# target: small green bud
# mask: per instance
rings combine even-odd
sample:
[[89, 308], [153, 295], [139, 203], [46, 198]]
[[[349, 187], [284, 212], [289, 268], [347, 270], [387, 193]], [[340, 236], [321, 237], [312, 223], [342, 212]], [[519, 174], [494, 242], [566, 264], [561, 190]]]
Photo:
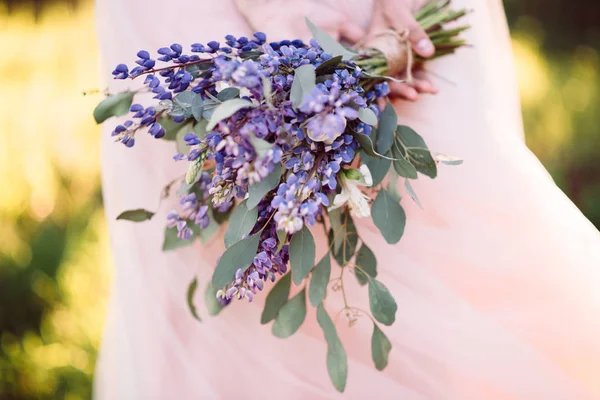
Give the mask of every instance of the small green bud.
[[353, 180], [357, 180], [361, 179], [361, 175], [359, 171], [355, 169], [347, 169], [349, 170], [344, 170], [345, 176], [349, 179]]

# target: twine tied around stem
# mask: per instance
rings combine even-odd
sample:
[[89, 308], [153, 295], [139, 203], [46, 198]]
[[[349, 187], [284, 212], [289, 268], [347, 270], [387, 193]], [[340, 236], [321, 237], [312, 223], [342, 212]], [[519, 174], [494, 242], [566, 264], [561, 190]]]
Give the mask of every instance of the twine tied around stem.
[[370, 48], [375, 49], [381, 52], [386, 60], [388, 68], [388, 75], [395, 76], [406, 70], [406, 81], [411, 84], [413, 80], [412, 73], [413, 61], [413, 54], [409, 39], [409, 30], [405, 29], [401, 32], [392, 29], [388, 29], [378, 34], [364, 39], [357, 43], [356, 47], [365, 49]]

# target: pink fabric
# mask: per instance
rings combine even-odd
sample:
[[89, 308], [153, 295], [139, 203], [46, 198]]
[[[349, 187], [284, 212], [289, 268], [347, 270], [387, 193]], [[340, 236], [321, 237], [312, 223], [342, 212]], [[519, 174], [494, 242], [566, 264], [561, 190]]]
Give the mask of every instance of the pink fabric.
[[[476, 10], [467, 18], [473, 27], [465, 36], [474, 46], [430, 65], [430, 69], [446, 79], [433, 78], [441, 90], [438, 96], [424, 97], [418, 104], [396, 103], [401, 123], [414, 127], [436, 151], [466, 159], [461, 167], [441, 167], [438, 179], [419, 178], [413, 185], [425, 209], [419, 209], [406, 195], [402, 201], [408, 216], [405, 236], [396, 247], [387, 245], [368, 219], [358, 221], [361, 235], [377, 255], [380, 278], [394, 294], [399, 307], [395, 325], [384, 330], [394, 345], [386, 371], [376, 371], [370, 358], [371, 322], [364, 317], [350, 329], [341, 317], [336, 325], [349, 356], [349, 376], [345, 398], [444, 399], [600, 399], [600, 337], [600, 234], [560, 191], [524, 143], [507, 30], [500, 1], [459, 0], [453, 3]], [[254, 303], [236, 302], [214, 319], [207, 316], [202, 293], [223, 248], [221, 236], [210, 243], [167, 253], [160, 252], [165, 216], [173, 203], [164, 205], [151, 223], [135, 224], [114, 220], [121, 211], [141, 207], [155, 209], [161, 188], [186, 167], [171, 161], [175, 146], [141, 135], [133, 150], [113, 143], [109, 136], [113, 121], [106, 124], [102, 141], [103, 185], [116, 271], [105, 335], [97, 368], [95, 391], [96, 399], [264, 399], [320, 399], [342, 397], [332, 387], [325, 368], [326, 346], [312, 307], [301, 330], [285, 341], [271, 336], [270, 327], [259, 324], [264, 294]], [[104, 77], [118, 62], [130, 62], [138, 49], [152, 50], [175, 41], [185, 44], [250, 33], [246, 21], [230, 1], [100, 0], [97, 8]], [[185, 291], [193, 276], [197, 276], [202, 289], [195, 300], [204, 322], [197, 323], [186, 308]], [[339, 1], [339, 6], [364, 25], [369, 19], [370, 1]], [[350, 304], [368, 310], [367, 292], [346, 274]], [[300, 19], [307, 2], [287, 2], [289, 21]], [[341, 308], [340, 294], [330, 292], [325, 305], [332, 316]], [[112, 89], [123, 89], [115, 82], [109, 82]], [[320, 245], [318, 257], [326, 250]]]

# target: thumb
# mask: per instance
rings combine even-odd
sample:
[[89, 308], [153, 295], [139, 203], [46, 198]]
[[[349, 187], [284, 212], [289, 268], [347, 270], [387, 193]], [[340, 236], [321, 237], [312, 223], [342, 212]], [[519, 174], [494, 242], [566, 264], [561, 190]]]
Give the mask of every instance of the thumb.
[[406, 16], [405, 28], [409, 28], [409, 40], [414, 51], [420, 56], [425, 58], [429, 58], [435, 54], [435, 48], [429, 37], [425, 31], [415, 19], [412, 14]]
[[340, 26], [339, 30], [340, 36], [346, 39], [352, 43], [356, 43], [363, 39], [366, 35], [366, 31], [362, 27], [356, 23], [352, 21], [343, 21]]

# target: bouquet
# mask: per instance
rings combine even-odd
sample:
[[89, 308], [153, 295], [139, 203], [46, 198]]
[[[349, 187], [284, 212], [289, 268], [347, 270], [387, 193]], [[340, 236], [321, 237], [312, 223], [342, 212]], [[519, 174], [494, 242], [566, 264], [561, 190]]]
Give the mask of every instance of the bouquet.
[[[274, 281], [266, 300], [260, 323], [273, 321], [273, 335], [283, 338], [294, 334], [304, 322], [308, 302], [317, 309], [317, 318], [328, 344], [327, 365], [333, 385], [343, 392], [347, 376], [347, 357], [332, 320], [322, 304], [330, 288], [344, 297], [344, 312], [352, 324], [359, 315], [367, 314], [373, 322], [372, 355], [376, 369], [385, 369], [392, 345], [378, 324], [392, 325], [398, 305], [384, 284], [377, 280], [377, 256], [361, 239], [353, 219], [370, 217], [388, 244], [397, 243], [403, 235], [406, 219], [396, 187], [399, 176], [403, 178], [407, 192], [418, 204], [418, 199], [409, 182], [420, 174], [435, 179], [439, 163], [458, 164], [460, 160], [432, 153], [421, 136], [408, 126], [398, 125], [397, 115], [386, 97], [389, 92], [387, 81], [416, 62], [425, 62], [414, 56], [403, 32], [385, 32], [360, 49], [348, 49], [306, 20], [314, 38], [307, 44], [299, 40], [267, 43], [265, 34], [257, 32], [253, 38], [226, 36], [225, 46], [216, 41], [192, 44], [189, 56], [178, 43], [159, 49], [157, 61], [145, 50], [138, 51], [135, 69], [119, 63], [113, 72], [115, 79], [142, 78], [146, 87], [137, 92], [151, 92], [158, 104], [150, 106], [132, 104], [135, 92], [129, 91], [109, 96], [93, 111], [98, 124], [110, 117], [131, 113], [129, 118], [114, 128], [112, 136], [127, 147], [134, 147], [136, 136], [146, 131], [155, 138], [176, 142], [177, 152], [173, 159], [187, 163], [187, 174], [167, 184], [160, 198], [168, 197], [176, 183], [180, 208], [168, 213], [163, 250], [167, 251], [212, 237], [219, 224], [227, 224], [224, 240], [225, 249], [216, 266], [205, 296], [210, 314], [215, 315], [233, 300], [252, 299]], [[457, 37], [467, 26], [448, 29], [446, 24], [463, 16], [466, 10], [453, 11], [447, 1], [433, 0], [415, 16], [437, 47], [434, 58], [445, 55], [466, 44]], [[370, 313], [350, 306], [344, 288], [344, 273], [352, 273], [361, 285], [368, 285]], [[328, 252], [317, 257], [315, 242], [311, 230], [320, 225], [329, 239]], [[152, 218], [155, 212], [138, 209], [123, 212], [118, 219], [140, 222]], [[190, 285], [187, 296], [192, 314], [200, 320], [192, 300], [198, 285], [196, 278]], [[340, 267], [341, 275], [331, 280], [331, 257]], [[293, 298], [288, 299], [292, 282], [303, 287]]]

